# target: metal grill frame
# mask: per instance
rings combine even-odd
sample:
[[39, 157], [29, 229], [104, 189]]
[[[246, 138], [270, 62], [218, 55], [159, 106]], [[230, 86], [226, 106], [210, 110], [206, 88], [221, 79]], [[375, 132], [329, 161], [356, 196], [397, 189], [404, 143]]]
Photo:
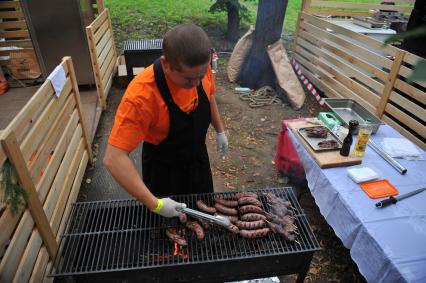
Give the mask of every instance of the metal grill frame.
[[126, 64], [127, 76], [130, 81], [134, 76], [133, 69], [135, 67], [146, 67], [150, 65], [158, 58], [162, 55], [162, 47], [163, 39], [145, 39], [141, 40], [125, 40], [123, 47], [123, 53], [125, 58]]
[[[58, 268], [51, 276], [62, 278], [72, 276], [79, 282], [121, 282], [174, 282], [179, 281], [192, 282], [208, 282], [229, 281], [258, 278], [298, 273], [298, 282], [302, 282], [308, 270], [314, 252], [321, 249], [291, 188], [258, 189], [253, 192], [272, 192], [289, 200], [295, 208], [296, 223], [300, 234], [297, 239], [301, 244], [287, 242], [277, 234], [269, 233], [267, 237], [258, 239], [245, 239], [215, 226], [206, 231], [206, 238], [200, 243], [192, 233], [187, 236], [188, 246], [182, 249], [189, 255], [188, 259], [173, 256], [174, 243], [165, 236], [164, 230], [168, 227], [181, 226], [176, 218], [165, 218], [153, 213], [136, 200], [122, 200], [87, 202], [73, 204], [70, 220], [67, 224], [65, 232], [61, 237], [59, 253], [55, 263]], [[229, 197], [236, 192], [184, 195], [172, 197], [176, 200], [184, 202], [190, 207], [195, 208], [195, 201], [199, 198], [212, 205], [214, 195]], [[262, 196], [261, 200], [266, 211], [266, 198]]]

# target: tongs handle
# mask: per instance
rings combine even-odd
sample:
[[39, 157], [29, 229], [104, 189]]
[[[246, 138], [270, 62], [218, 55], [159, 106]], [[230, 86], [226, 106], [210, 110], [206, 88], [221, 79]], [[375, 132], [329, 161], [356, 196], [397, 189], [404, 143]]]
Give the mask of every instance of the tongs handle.
[[231, 223], [229, 219], [225, 217], [219, 216], [213, 216], [196, 210], [188, 208], [184, 208], [180, 210], [180, 211], [185, 213], [196, 218], [204, 219], [205, 220], [211, 223], [219, 225], [225, 227], [229, 227]]

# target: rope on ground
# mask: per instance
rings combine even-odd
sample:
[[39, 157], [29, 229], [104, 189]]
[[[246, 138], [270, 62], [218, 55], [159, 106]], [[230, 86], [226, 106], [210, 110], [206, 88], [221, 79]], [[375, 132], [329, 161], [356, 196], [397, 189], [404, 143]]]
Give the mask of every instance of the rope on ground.
[[249, 101], [249, 105], [252, 109], [253, 108], [261, 107], [269, 105], [276, 104], [282, 105], [283, 104], [279, 98], [278, 99], [277, 94], [273, 88], [269, 86], [265, 86], [261, 88], [253, 92], [254, 91], [243, 92], [239, 93], [239, 98], [244, 101]]

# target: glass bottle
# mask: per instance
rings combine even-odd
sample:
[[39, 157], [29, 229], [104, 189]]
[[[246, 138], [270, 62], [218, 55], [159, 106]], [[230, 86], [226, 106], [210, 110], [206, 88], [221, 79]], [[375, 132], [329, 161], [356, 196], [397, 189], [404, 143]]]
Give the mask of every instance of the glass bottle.
[[349, 130], [348, 135], [344, 138], [342, 147], [340, 150], [340, 155], [345, 156], [349, 156], [350, 150], [353, 140], [353, 134], [356, 129], [358, 125], [358, 121], [356, 120], [350, 120], [349, 123]]
[[371, 126], [367, 124], [362, 124], [364, 125], [361, 125], [358, 133], [358, 137], [357, 141], [355, 145], [354, 151], [357, 156], [362, 157], [364, 154], [365, 153], [369, 138], [370, 138], [372, 132], [372, 128]]

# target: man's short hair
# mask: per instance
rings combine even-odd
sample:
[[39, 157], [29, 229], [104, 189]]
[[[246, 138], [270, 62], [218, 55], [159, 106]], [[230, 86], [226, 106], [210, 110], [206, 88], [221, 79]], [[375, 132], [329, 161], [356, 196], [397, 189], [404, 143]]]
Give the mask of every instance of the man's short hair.
[[174, 27], [166, 33], [163, 39], [163, 52], [165, 57], [172, 67], [179, 69], [181, 64], [191, 67], [202, 65], [210, 61], [211, 57], [211, 48], [212, 48], [210, 40], [204, 30], [193, 24], [182, 24]]

